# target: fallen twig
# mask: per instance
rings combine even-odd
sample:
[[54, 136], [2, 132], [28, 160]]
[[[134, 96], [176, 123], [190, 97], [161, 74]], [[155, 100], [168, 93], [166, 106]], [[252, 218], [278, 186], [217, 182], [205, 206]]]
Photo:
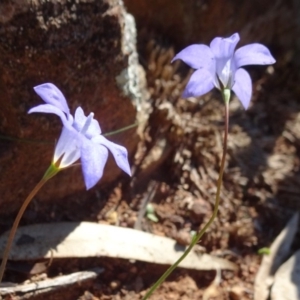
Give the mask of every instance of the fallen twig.
[[67, 275], [60, 276], [52, 279], [47, 279], [43, 281], [32, 283], [22, 285], [18, 285], [5, 287], [0, 287], [0, 295], [20, 293], [36, 292], [38, 290], [42, 290], [47, 289], [48, 292], [49, 288], [51, 291], [59, 288], [64, 287], [71, 285], [80, 283], [80, 282], [96, 278], [100, 274], [105, 270], [102, 268], [95, 268], [91, 270], [78, 272]]

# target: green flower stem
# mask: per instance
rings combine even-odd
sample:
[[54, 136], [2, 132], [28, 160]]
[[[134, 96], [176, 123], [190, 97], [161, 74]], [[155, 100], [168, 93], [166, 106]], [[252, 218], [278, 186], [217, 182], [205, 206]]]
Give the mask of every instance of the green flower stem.
[[136, 123], [129, 125], [120, 129], [106, 133], [105, 133], [102, 135], [106, 137], [109, 136], [113, 135], [119, 133], [121, 133], [122, 132], [138, 126], [139, 123]]
[[14, 238], [20, 221], [27, 207], [33, 198], [46, 182], [56, 174], [59, 172], [59, 169], [55, 167], [55, 166], [51, 164], [51, 165], [48, 169], [43, 177], [39, 182], [34, 188], [25, 200], [20, 209], [16, 217], [10, 232], [9, 235], [5, 249], [2, 256], [2, 260], [0, 268], [0, 282], [2, 282], [3, 274], [4, 276], [5, 269], [9, 254], [12, 244]]
[[225, 161], [227, 149], [227, 143], [229, 123], [229, 108], [230, 90], [224, 89], [222, 92], [222, 96], [225, 103], [225, 128], [223, 146], [223, 152], [220, 166], [219, 177], [217, 183], [217, 189], [214, 209], [211, 217], [204, 227], [196, 234], [192, 240], [191, 244], [189, 246], [178, 260], [171, 266], [167, 270], [157, 281], [150, 289], [142, 299], [145, 300], [149, 298], [152, 294], [166, 279], [184, 259], [190, 252], [195, 245], [199, 242], [201, 238], [217, 216], [220, 199], [220, 194], [222, 185], [222, 181], [225, 165]]
[[[42, 144], [49, 145], [49, 144], [53, 145], [54, 143], [54, 142], [42, 140], [25, 139], [11, 136], [1, 135], [0, 134], [0, 139], [16, 142], [26, 143], [31, 144]], [[137, 127], [140, 123], [141, 122], [137, 122], [133, 124], [132, 124], [114, 131], [113, 131], [106, 133], [101, 134], [104, 136], [109, 136], [123, 132], [135, 127]]]

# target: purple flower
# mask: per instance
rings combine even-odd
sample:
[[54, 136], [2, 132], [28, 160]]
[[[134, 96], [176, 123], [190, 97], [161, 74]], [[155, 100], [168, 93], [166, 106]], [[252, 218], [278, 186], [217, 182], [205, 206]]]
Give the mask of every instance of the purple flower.
[[63, 128], [57, 144], [55, 150], [52, 164], [59, 169], [66, 168], [75, 162], [80, 158], [82, 166], [82, 170], [85, 183], [87, 189], [91, 188], [99, 181], [103, 174], [104, 167], [108, 158], [108, 149], [111, 152], [119, 168], [120, 168], [129, 175], [131, 175], [130, 167], [128, 162], [127, 153], [127, 149], [108, 140], [101, 134], [101, 130], [98, 121], [93, 118], [94, 114], [85, 115], [81, 107], [76, 108], [74, 119], [71, 114], [65, 98], [59, 89], [50, 82], [34, 87], [35, 92], [47, 103], [30, 109], [28, 113], [38, 112], [47, 113], [52, 113], [58, 115], [61, 119], [63, 124]]
[[183, 60], [188, 65], [196, 70], [192, 75], [183, 93], [183, 97], [200, 96], [208, 92], [215, 87], [221, 90], [226, 89], [233, 90], [243, 105], [246, 110], [249, 105], [252, 93], [252, 82], [248, 72], [239, 67], [247, 65], [267, 65], [275, 63], [275, 60], [267, 48], [263, 45], [256, 43], [247, 45], [240, 48], [234, 52], [236, 46], [240, 39], [239, 34], [235, 33], [231, 37], [227, 38], [216, 37], [211, 43], [209, 47], [202, 44], [195, 44], [187, 47], [177, 54], [172, 61], [179, 59]]

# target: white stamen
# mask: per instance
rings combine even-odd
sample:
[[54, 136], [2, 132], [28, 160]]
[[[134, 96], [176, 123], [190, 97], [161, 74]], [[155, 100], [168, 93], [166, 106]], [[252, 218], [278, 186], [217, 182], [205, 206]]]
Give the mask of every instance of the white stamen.
[[87, 131], [89, 127], [90, 126], [94, 116], [94, 113], [90, 113], [85, 122], [85, 123], [80, 132], [83, 134], [85, 134]]

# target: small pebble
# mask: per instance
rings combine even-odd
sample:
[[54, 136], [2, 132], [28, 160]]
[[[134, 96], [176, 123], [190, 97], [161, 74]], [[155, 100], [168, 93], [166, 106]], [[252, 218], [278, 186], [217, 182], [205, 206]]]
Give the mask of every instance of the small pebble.
[[210, 214], [211, 212], [211, 207], [209, 203], [201, 199], [198, 199], [192, 204], [191, 209], [191, 218], [193, 222], [195, 222], [200, 223], [206, 215]]
[[120, 281], [117, 280], [113, 280], [110, 284], [111, 289], [114, 290], [120, 287]]
[[181, 230], [177, 232], [176, 233], [174, 236], [175, 241], [176, 240], [178, 244], [183, 245], [185, 246], [190, 244], [191, 242], [192, 237], [191, 236], [190, 232], [188, 232], [184, 230]]

